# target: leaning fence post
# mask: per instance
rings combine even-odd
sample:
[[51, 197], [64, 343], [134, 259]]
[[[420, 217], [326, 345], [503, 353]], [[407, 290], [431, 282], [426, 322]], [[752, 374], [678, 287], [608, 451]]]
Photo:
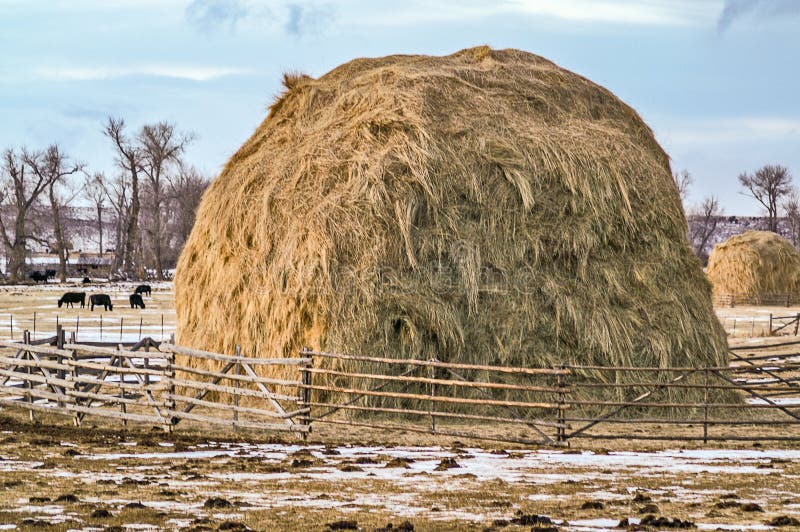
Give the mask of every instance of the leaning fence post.
[[[61, 325], [57, 325], [56, 330], [56, 347], [59, 351], [64, 349], [64, 332]], [[56, 359], [59, 366], [57, 373], [58, 378], [63, 381], [65, 376], [65, 373], [63, 367], [63, 355], [59, 352]], [[60, 409], [64, 409], [64, 402], [60, 399], [57, 404]], [[60, 386], [63, 395], [66, 391], [64, 386]]]
[[709, 371], [706, 367], [703, 372], [704, 378], [704, 412], [703, 435], [703, 440], [704, 444], [708, 444], [708, 402], [709, 380]]
[[[71, 375], [73, 383], [72, 386], [74, 392], [79, 392], [79, 367], [77, 363], [78, 359], [78, 352], [73, 348], [70, 355], [73, 362]], [[76, 427], [80, 427], [82, 418], [81, 413], [76, 410], [73, 417], [73, 422]], [[77, 406], [79, 405], [79, 397], [73, 392], [72, 398], [73, 403]], [[70, 335], [70, 343], [74, 345], [76, 342], [76, 335], [74, 331]]]
[[[432, 433], [436, 433], [436, 419], [434, 413], [434, 399], [436, 395], [436, 388], [435, 383], [431, 382], [429, 385], [430, 395], [429, 393], [431, 399], [428, 402], [428, 409], [430, 417], [431, 423], [431, 429]], [[428, 374], [430, 379], [435, 380], [435, 368], [432, 364], [428, 368]], [[428, 360], [431, 362], [438, 361], [434, 356]]]
[[313, 368], [313, 358], [311, 354], [311, 349], [307, 347], [302, 347], [300, 355], [308, 360], [300, 366], [301, 376], [300, 405], [301, 410], [306, 410], [300, 418], [301, 424], [308, 427], [308, 432], [302, 432], [302, 438], [304, 442], [307, 438], [307, 434], [311, 431], [312, 416], [311, 415], [311, 395], [312, 373], [309, 369]]
[[[168, 372], [167, 372], [169, 396], [168, 407], [170, 411], [176, 411], [175, 386], [175, 380], [176, 376], [175, 367], [175, 355], [174, 351], [170, 351], [168, 355]], [[173, 431], [174, 426], [179, 419], [173, 416], [169, 419], [169, 423], [167, 426], [167, 432], [171, 434]], [[171, 338], [172, 342], [174, 342], [174, 334]]]
[[565, 403], [563, 371], [565, 370], [565, 365], [560, 365], [556, 368], [560, 371], [557, 376], [557, 387], [558, 391], [557, 406], [557, 419], [556, 442], [565, 442], [566, 440], [565, 418], [564, 407]]
[[[238, 378], [234, 380], [234, 392], [233, 403], [234, 407], [233, 412], [233, 430], [238, 432], [239, 396], [239, 388], [240, 382]], [[241, 373], [241, 363], [240, 359], [241, 355], [241, 347], [237, 344], [235, 347], [235, 355], [237, 359], [235, 365], [234, 374], [237, 378]]]
[[[123, 428], [126, 429], [127, 427], [127, 407], [125, 402], [125, 398], [124, 379], [125, 373], [121, 371], [123, 365], [121, 357], [117, 355], [116, 360], [116, 365], [121, 369], [118, 372], [119, 381], [120, 409], [122, 416], [122, 420]], [[122, 350], [122, 345], [118, 344], [117, 348], [118, 352]], [[112, 362], [111, 367], [115, 366]]]
[[[29, 418], [31, 422], [35, 422], [35, 417], [33, 408], [32, 382], [30, 378], [32, 373], [32, 369], [31, 365], [27, 365], [26, 372], [28, 377], [26, 384], [28, 392], [28, 402], [30, 406], [29, 411]], [[31, 344], [31, 335], [30, 331], [26, 330], [23, 333], [23, 344]], [[33, 358], [30, 354], [30, 352], [26, 351], [26, 358], [32, 362]]]

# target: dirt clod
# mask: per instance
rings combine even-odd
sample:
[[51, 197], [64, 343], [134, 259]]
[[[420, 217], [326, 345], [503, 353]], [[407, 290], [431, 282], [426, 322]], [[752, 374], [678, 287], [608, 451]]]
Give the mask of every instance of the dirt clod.
[[125, 504], [123, 508], [130, 509], [143, 509], [148, 508], [143, 503], [139, 502], [133, 502]]
[[525, 514], [518, 511], [515, 517], [509, 520], [510, 525], [511, 524], [526, 526], [535, 525], [550, 525], [554, 522], [547, 516], [532, 514]]
[[766, 523], [767, 525], [775, 527], [786, 527], [790, 526], [795, 527], [800, 527], [800, 520], [793, 517], [783, 515], [774, 518]]
[[244, 524], [240, 522], [230, 521], [225, 521], [219, 525], [218, 530], [221, 531], [244, 532], [251, 530]]
[[653, 528], [684, 529], [693, 528], [696, 526], [693, 522], [686, 520], [686, 521], [676, 518], [661, 517], [653, 515], [648, 515], [642, 519], [640, 524], [646, 526], [655, 527]]
[[599, 501], [586, 501], [581, 505], [580, 510], [604, 510], [604, 504]]
[[357, 521], [353, 520], [342, 520], [331, 522], [326, 524], [326, 530], [358, 530], [358, 526]]
[[455, 468], [461, 468], [460, 464], [458, 464], [454, 458], [448, 457], [442, 459], [435, 469], [435, 471], [443, 471]]
[[756, 503], [743, 503], [741, 506], [742, 511], [747, 512], [764, 512], [763, 508], [758, 504]]
[[205, 501], [204, 506], [206, 508], [218, 509], [225, 508], [230, 508], [234, 505], [229, 501], [223, 498], [219, 497], [211, 497]]

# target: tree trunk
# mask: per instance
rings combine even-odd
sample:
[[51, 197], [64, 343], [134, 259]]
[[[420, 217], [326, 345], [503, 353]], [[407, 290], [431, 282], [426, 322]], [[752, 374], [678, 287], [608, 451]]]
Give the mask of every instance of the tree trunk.
[[157, 279], [160, 281], [164, 280], [163, 274], [162, 251], [161, 218], [160, 195], [160, 191], [156, 191], [155, 209], [154, 216], [154, 250], [156, 271]]
[[124, 269], [125, 273], [131, 276], [135, 276], [141, 279], [142, 277], [140, 270], [137, 266], [137, 261], [139, 239], [138, 236], [138, 223], [140, 206], [139, 195], [138, 176], [136, 162], [132, 160], [131, 165], [132, 189], [130, 218], [127, 225], [125, 248]]
[[61, 219], [61, 211], [54, 190], [54, 183], [49, 186], [49, 197], [52, 210], [53, 219], [54, 235], [56, 239], [56, 248], [59, 260], [59, 277], [61, 283], [66, 283], [67, 273], [67, 253], [66, 246]]
[[103, 242], [103, 228], [102, 209], [102, 205], [98, 203], [97, 208], [97, 214], [99, 241], [99, 253], [102, 258], [104, 253]]
[[15, 228], [14, 241], [8, 259], [8, 271], [13, 282], [20, 282], [25, 280], [25, 258], [27, 249], [26, 244], [26, 233], [25, 220], [26, 214], [24, 211], [18, 214], [18, 217], [15, 223]]

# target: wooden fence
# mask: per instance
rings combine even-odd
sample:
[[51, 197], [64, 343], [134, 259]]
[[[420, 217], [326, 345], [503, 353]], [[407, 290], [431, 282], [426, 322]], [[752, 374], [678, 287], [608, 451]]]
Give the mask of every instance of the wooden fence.
[[[455, 363], [436, 359], [420, 360], [330, 353], [305, 349], [295, 358], [263, 358], [195, 350], [147, 338], [134, 344], [77, 343], [60, 329], [55, 337], [34, 341], [27, 332], [23, 343], [0, 341], [7, 355], [0, 356], [0, 406], [27, 409], [32, 420], [40, 413], [64, 415], [80, 426], [87, 415], [153, 425], [170, 432], [181, 423], [269, 431], [287, 431], [305, 436], [314, 424], [411, 432], [459, 438], [531, 444], [563, 445], [580, 438], [695, 441], [736, 440], [800, 440], [800, 342], [783, 343], [778, 353], [765, 354], [761, 346], [733, 349], [728, 367], [616, 367], [585, 365], [533, 368]], [[268, 378], [276, 367], [289, 378]]]
[[[37, 412], [69, 416], [78, 427], [87, 415], [119, 420], [125, 425], [131, 421], [159, 426], [168, 432], [185, 419], [208, 425], [226, 426], [236, 430], [242, 427], [257, 429], [307, 433], [309, 429], [307, 418], [308, 408], [302, 404], [301, 373], [296, 370], [297, 380], [278, 381], [259, 377], [260, 368], [265, 366], [300, 367], [309, 361], [302, 359], [263, 359], [193, 350], [146, 338], [132, 345], [91, 343], [75, 343], [74, 336], [67, 342], [63, 329], [59, 328], [56, 337], [35, 341], [25, 331], [23, 343], [0, 340], [0, 347], [13, 350], [9, 356], [0, 356], [0, 405], [27, 408], [32, 422]], [[183, 361], [190, 360], [211, 360], [221, 366], [219, 370], [198, 369]], [[294, 390], [294, 395], [277, 393], [269, 389], [277, 385]]]
[[734, 307], [738, 305], [763, 306], [783, 306], [788, 307], [796, 305], [800, 302], [792, 298], [792, 295], [788, 293], [771, 293], [772, 294], [746, 295], [722, 294], [715, 294], [712, 299], [713, 305], [719, 307]]

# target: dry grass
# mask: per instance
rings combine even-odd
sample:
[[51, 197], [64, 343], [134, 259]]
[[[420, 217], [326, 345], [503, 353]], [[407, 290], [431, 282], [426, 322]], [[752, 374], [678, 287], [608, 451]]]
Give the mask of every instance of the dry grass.
[[538, 56], [519, 51], [477, 47], [444, 57], [402, 56], [354, 60], [317, 79], [298, 75], [286, 76], [286, 90], [272, 106], [268, 117], [229, 162], [205, 195], [193, 231], [179, 261], [175, 282], [179, 344], [228, 353], [238, 344], [249, 356], [294, 356], [302, 346], [331, 351], [521, 366], [547, 366], [560, 363], [663, 366], [726, 364], [726, 337], [711, 308], [710, 287], [686, 242], [684, 214], [671, 176], [668, 158], [638, 114], [605, 89]]
[[732, 237], [723, 243], [716, 245], [710, 256], [707, 271], [713, 286], [714, 295], [725, 295], [759, 304], [764, 297], [789, 294], [794, 301], [800, 298], [800, 253], [786, 240], [773, 232], [749, 231]]

